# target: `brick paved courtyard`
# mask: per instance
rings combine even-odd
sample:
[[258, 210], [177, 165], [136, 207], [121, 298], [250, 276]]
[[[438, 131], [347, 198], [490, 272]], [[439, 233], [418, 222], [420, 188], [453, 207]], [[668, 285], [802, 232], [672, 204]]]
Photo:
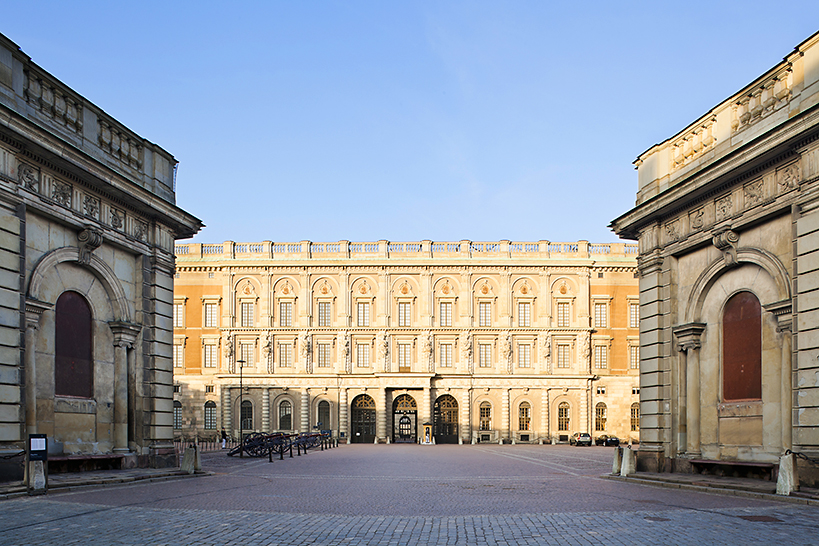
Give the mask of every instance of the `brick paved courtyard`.
[[650, 487], [601, 479], [611, 466], [611, 448], [577, 448], [565, 446], [496, 446], [353, 445], [279, 461], [227, 458], [224, 453], [204, 454], [203, 466], [216, 475], [205, 478], [92, 489], [0, 502], [0, 545], [223, 544], [273, 545], [466, 544], [472, 545], [599, 544], [819, 544], [819, 508], [754, 499]]

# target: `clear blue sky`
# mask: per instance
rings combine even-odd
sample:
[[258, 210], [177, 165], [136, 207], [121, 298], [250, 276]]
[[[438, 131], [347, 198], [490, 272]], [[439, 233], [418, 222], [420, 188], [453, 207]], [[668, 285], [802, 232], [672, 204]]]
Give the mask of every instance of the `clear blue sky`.
[[421, 1], [159, 2], [48, 2], [34, 0], [4, 4], [0, 31], [18, 44], [34, 61], [142, 136], [164, 147], [178, 159], [177, 203], [202, 219], [207, 226], [193, 241], [413, 240], [615, 241], [607, 223], [633, 206], [637, 182], [632, 162], [642, 151], [669, 137], [775, 64], [819, 27], [819, 2], [794, 0], [780, 6], [765, 2], [672, 2]]

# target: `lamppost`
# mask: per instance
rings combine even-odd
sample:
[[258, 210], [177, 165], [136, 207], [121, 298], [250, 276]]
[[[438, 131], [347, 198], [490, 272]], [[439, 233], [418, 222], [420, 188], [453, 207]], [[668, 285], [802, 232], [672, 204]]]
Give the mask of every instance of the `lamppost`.
[[243, 375], [242, 373], [245, 361], [240, 359], [240, 360], [235, 361], [239, 368], [240, 381], [239, 412], [239, 426], [240, 454], [240, 458], [243, 457], [243, 417], [242, 413], [243, 409]]

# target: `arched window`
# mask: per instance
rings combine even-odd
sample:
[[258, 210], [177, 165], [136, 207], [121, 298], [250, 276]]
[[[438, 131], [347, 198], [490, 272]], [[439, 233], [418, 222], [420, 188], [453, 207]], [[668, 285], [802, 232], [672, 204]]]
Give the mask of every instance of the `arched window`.
[[243, 431], [253, 431], [253, 409], [252, 404], [249, 400], [244, 400], [241, 405], [241, 427]]
[[531, 408], [529, 402], [522, 402], [519, 407], [519, 430], [524, 431], [529, 431], [531, 424]]
[[595, 411], [595, 431], [606, 431], [607, 412], [607, 408], [605, 403], [599, 402], [601, 403], [596, 404]]
[[330, 414], [330, 403], [325, 400], [319, 402], [318, 407], [318, 415], [317, 424], [318, 428], [322, 430], [326, 430], [331, 429]]
[[749, 292], [739, 292], [727, 300], [723, 313], [723, 342], [722, 346], [723, 366], [723, 397], [724, 401], [755, 400], [761, 399], [761, 306], [756, 296]]
[[204, 429], [209, 430], [215, 430], [217, 421], [217, 412], [216, 414], [217, 407], [216, 403], [212, 401], [207, 401], [204, 406]]
[[558, 431], [564, 432], [569, 430], [570, 420], [569, 412], [570, 408], [569, 404], [566, 402], [561, 402], [558, 407]]
[[483, 431], [487, 431], [491, 430], [491, 404], [485, 401], [480, 404], [479, 409], [479, 430]]
[[639, 403], [633, 403], [631, 406], [631, 431], [639, 431], [639, 424], [640, 412]]
[[178, 401], [174, 401], [173, 406], [173, 429], [182, 429], [182, 404]]
[[55, 308], [55, 395], [93, 398], [93, 378], [92, 317], [90, 307], [83, 296], [76, 292], [68, 291], [59, 296]]
[[292, 430], [292, 406], [291, 401], [285, 400], [279, 403], [279, 430]]

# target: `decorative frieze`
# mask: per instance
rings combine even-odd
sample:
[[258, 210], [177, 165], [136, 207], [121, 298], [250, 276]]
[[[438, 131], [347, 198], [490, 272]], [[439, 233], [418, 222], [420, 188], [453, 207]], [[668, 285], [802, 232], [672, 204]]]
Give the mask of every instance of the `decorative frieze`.
[[39, 191], [39, 171], [27, 163], [19, 162], [17, 170], [19, 183], [24, 185], [25, 188], [31, 191], [35, 192]]
[[67, 208], [71, 208], [72, 204], [72, 197], [73, 189], [70, 184], [54, 180], [52, 187], [52, 199], [58, 204]]

